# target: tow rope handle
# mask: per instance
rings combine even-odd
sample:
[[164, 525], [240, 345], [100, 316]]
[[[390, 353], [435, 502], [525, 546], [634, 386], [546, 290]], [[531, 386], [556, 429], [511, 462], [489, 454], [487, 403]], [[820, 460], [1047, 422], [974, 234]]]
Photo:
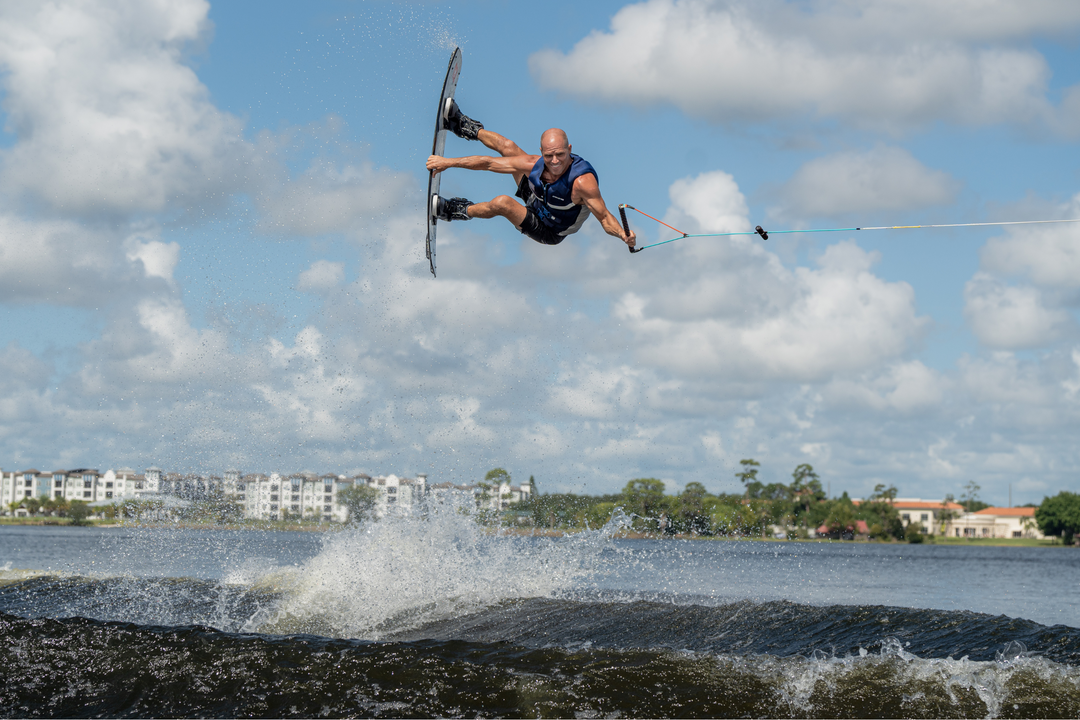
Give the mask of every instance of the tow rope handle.
[[[619, 211], [623, 228], [626, 235], [629, 237], [630, 231], [626, 214], [626, 208], [629, 207], [625, 204], [619, 204]], [[639, 252], [645, 248], [635, 248], [628, 245], [628, 249], [631, 254]]]

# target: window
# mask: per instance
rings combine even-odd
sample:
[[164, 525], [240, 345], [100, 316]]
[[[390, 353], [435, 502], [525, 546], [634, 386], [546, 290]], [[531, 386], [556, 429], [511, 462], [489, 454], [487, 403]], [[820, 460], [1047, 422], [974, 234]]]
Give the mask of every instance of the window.
[[389, 494], [396, 494], [397, 492], [397, 488], [395, 487], [387, 487], [386, 492]]
[[244, 494], [240, 494], [237, 496], [237, 500], [241, 502], [242, 502], [245, 500], [245, 496]]
[[332, 484], [325, 484], [324, 487], [324, 492], [328, 494], [332, 492], [333, 488]]
[[326, 495], [324, 498], [324, 502], [330, 503], [331, 501], [332, 503], [332, 496], [330, 495]]
[[113, 482], [106, 482], [105, 486], [108, 490], [109, 489], [113, 488]]
[[135, 489], [140, 490], [145, 489], [145, 482], [143, 481], [137, 481], [135, 484]]
[[291, 508], [291, 512], [295, 513], [299, 513], [300, 512], [300, 508], [299, 504], [292, 504], [290, 510]]
[[91, 488], [92, 486], [92, 481], [88, 478], [84, 477], [83, 484], [84, 489], [87, 488]]
[[83, 497], [86, 498], [90, 498], [92, 494], [91, 491], [84, 491], [83, 493]]
[[294, 481], [291, 486], [292, 493], [296, 493], [300, 492], [300, 483], [296, 481]]
[[929, 515], [926, 513], [922, 513], [920, 519], [923, 523], [929, 520]]
[[54, 494], [54, 498], [59, 499], [62, 497], [62, 492], [60, 491], [55, 491]]
[[278, 511], [278, 505], [274, 504], [270, 505], [269, 510], [272, 513], [277, 513]]
[[397, 500], [397, 498], [393, 496], [388, 496], [387, 499], [387, 503], [395, 503]]
[[300, 501], [300, 495], [298, 494], [293, 494], [291, 497], [291, 501], [295, 503]]
[[275, 484], [270, 487], [271, 492], [277, 492], [278, 490], [278, 485]]
[[901, 515], [901, 519], [905, 522], [909, 522], [910, 520], [910, 515], [909, 513], [905, 513]]
[[31, 480], [29, 476], [28, 475], [24, 481], [25, 486], [28, 487], [32, 487], [33, 483], [32, 478]]
[[276, 502], [279, 500], [279, 496], [276, 494], [271, 494], [270, 497], [270, 501], [272, 502]]
[[57, 478], [54, 482], [54, 487], [59, 488], [63, 487], [62, 486], [62, 480]]
[[245, 490], [245, 484], [243, 483], [238, 483], [236, 487], [237, 491], [240, 492], [244, 492]]
[[111, 499], [113, 496], [113, 492], [109, 491], [106, 491], [105, 494], [105, 498], [107, 499]]
[[332, 510], [332, 506], [330, 505], [325, 505], [324, 508], [324, 512], [331, 512]]
[[25, 489], [25, 497], [29, 498], [32, 497], [32, 490], [27, 489], [26, 491]]
[[1012, 537], [1015, 538], [1022, 538], [1022, 531], [1013, 531], [1012, 533]]

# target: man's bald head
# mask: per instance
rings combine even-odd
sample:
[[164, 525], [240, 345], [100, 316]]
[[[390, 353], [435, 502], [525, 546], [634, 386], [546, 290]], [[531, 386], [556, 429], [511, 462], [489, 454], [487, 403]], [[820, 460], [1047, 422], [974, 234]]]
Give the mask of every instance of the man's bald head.
[[550, 128], [543, 133], [541, 137], [541, 149], [553, 148], [569, 147], [569, 143], [567, 135], [562, 129], [556, 128]]

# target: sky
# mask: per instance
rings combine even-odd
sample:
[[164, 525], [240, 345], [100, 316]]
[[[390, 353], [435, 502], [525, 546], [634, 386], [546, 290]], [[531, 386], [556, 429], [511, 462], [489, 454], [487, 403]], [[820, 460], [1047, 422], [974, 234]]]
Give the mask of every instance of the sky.
[[[756, 458], [765, 482], [788, 482], [797, 464], [811, 464], [831, 496], [865, 497], [882, 482], [906, 497], [960, 496], [973, 480], [985, 502], [1018, 505], [1078, 489], [1080, 410], [1080, 223], [883, 231], [775, 234], [777, 230], [1080, 218], [1080, 5], [1073, 0], [754, 0], [646, 0], [639, 2], [324, 2], [165, 0], [13, 0], [0, 9], [0, 468], [151, 467], [183, 472], [427, 473], [432, 482], [472, 483], [497, 466], [544, 492], [612, 493], [637, 476], [661, 478], [672, 493], [695, 481], [713, 492], [738, 492], [739, 460]], [[543, 130], [559, 126], [596, 170], [609, 209], [626, 202], [688, 233], [739, 232], [761, 225], [774, 234], [684, 239], [632, 255], [593, 221], [558, 247], [539, 246], [500, 218], [440, 225], [437, 279], [423, 258], [425, 165], [441, 83], [456, 45], [465, 58], [456, 96], [464, 112], [535, 153]], [[453, 169], [442, 177], [443, 194], [481, 201], [514, 190], [508, 177]], [[630, 213], [642, 244], [673, 238], [670, 229]], [[489, 154], [480, 144], [449, 137], [447, 155]]]

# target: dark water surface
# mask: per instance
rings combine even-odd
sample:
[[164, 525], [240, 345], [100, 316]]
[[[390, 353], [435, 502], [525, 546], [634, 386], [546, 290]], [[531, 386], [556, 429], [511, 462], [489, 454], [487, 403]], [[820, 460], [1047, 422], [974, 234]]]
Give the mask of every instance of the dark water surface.
[[1080, 610], [1074, 600], [1080, 579], [1080, 554], [1070, 549], [736, 542], [612, 540], [607, 530], [561, 539], [496, 537], [485, 534], [463, 516], [447, 511], [424, 520], [392, 519], [361, 530], [321, 533], [126, 528], [0, 527], [0, 716], [487, 716], [1080, 717]]

